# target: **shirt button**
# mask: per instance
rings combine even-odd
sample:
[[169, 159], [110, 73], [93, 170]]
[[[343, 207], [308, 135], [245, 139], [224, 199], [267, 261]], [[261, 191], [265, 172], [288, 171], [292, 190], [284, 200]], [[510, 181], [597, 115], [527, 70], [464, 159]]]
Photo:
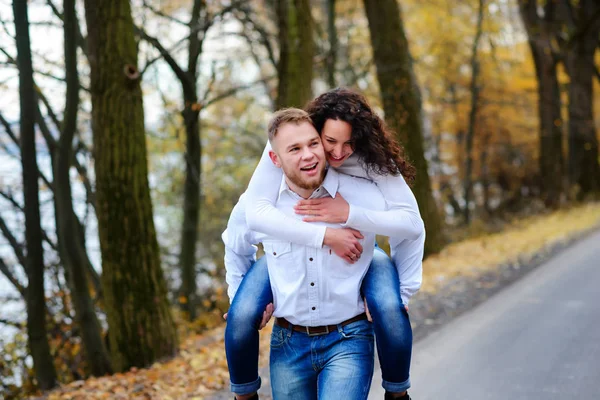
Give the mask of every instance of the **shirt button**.
[[313, 261], [313, 260], [312, 256], [310, 259], [309, 257], [309, 261]]
[[275, 252], [273, 252], [273, 254], [275, 257], [277, 253]]
[[313, 282], [311, 282], [310, 285], [313, 286], [316, 284]]
[[312, 310], [316, 310], [316, 307], [312, 307]]

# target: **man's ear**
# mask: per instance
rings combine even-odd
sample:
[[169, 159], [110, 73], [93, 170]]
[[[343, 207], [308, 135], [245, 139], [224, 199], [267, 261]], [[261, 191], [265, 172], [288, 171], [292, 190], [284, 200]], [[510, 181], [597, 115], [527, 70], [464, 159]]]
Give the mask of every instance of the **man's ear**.
[[272, 150], [269, 151], [269, 156], [271, 160], [276, 167], [281, 168], [281, 165], [278, 158], [277, 154]]

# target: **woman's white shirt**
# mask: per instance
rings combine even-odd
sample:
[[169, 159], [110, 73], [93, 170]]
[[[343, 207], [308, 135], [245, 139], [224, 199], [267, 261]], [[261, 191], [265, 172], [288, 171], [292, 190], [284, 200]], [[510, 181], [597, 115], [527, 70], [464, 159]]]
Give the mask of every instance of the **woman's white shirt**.
[[[350, 208], [348, 219], [343, 226], [374, 233], [390, 237], [391, 256], [399, 272], [401, 293], [404, 304], [421, 286], [423, 246], [425, 233], [423, 223], [415, 197], [402, 176], [370, 174], [362, 167], [356, 154], [352, 154], [336, 171], [346, 174], [370, 179], [377, 184], [385, 199], [387, 207], [386, 211], [374, 211], [349, 204]], [[254, 172], [246, 191], [246, 221], [250, 229], [294, 243], [318, 248], [322, 247], [326, 228], [323, 226], [304, 222], [287, 216], [274, 206], [277, 199], [279, 186], [283, 174], [281, 169], [276, 167], [269, 158], [271, 147], [268, 142], [257, 167]], [[404, 260], [402, 253], [406, 253], [408, 260]]]

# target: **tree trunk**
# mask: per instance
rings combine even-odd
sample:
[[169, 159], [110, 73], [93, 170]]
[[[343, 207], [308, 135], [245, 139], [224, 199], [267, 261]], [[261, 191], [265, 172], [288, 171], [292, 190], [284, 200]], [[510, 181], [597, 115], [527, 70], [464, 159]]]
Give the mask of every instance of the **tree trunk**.
[[334, 88], [337, 86], [335, 77], [337, 56], [337, 51], [338, 43], [337, 32], [335, 23], [336, 17], [335, 8], [336, 0], [326, 0], [327, 6], [327, 17], [329, 46], [329, 50], [327, 58], [327, 81], [330, 88]]
[[557, 75], [557, 65], [552, 55], [547, 53], [549, 45], [541, 47], [530, 42], [533, 55], [538, 83], [538, 109], [540, 121], [540, 139], [539, 144], [540, 180], [541, 195], [547, 207], [555, 208], [559, 206], [561, 193], [563, 189], [564, 159], [562, 141], [563, 132], [562, 125], [560, 91]]
[[[186, 300], [182, 303], [182, 309], [186, 311], [190, 320], [194, 320], [196, 316], [197, 299], [196, 270], [196, 251], [199, 234], [201, 190], [201, 163], [202, 151], [200, 133], [199, 111], [197, 89], [198, 73], [197, 69], [203, 42], [200, 38], [201, 33], [195, 28], [199, 25], [201, 15], [205, 6], [204, 1], [196, 0], [193, 6], [189, 27], [190, 31], [188, 54], [188, 70], [180, 72], [188, 79], [180, 79], [185, 107], [183, 113], [186, 135], [186, 147], [185, 156], [186, 171], [184, 187], [184, 198], [183, 217], [181, 235], [181, 248], [180, 257], [181, 279], [180, 295]], [[207, 20], [202, 23], [207, 25]], [[177, 71], [173, 71], [178, 76]]]
[[277, 109], [285, 107], [303, 107], [312, 97], [313, 59], [314, 54], [313, 31], [313, 22], [311, 14], [309, 0], [282, 0], [275, 3], [279, 29], [280, 56], [278, 64], [278, 74], [279, 78], [278, 89], [278, 95], [276, 105]]
[[480, 159], [480, 163], [481, 173], [480, 180], [482, 185], [483, 193], [483, 209], [485, 210], [487, 217], [491, 216], [492, 212], [490, 201], [490, 185], [491, 187], [489, 166], [488, 151], [490, 145], [491, 133], [487, 132], [483, 137], [482, 150]]
[[61, 136], [56, 149], [54, 170], [55, 180], [55, 196], [57, 220], [57, 229], [61, 258], [68, 271], [68, 279], [77, 322], [81, 332], [81, 336], [85, 353], [90, 365], [91, 374], [101, 376], [111, 372], [110, 360], [101, 335], [101, 327], [96, 315], [93, 302], [89, 290], [87, 274], [89, 259], [78, 234], [80, 230], [78, 221], [73, 209], [72, 201], [71, 184], [69, 174], [72, 158], [72, 141], [76, 131], [77, 113], [79, 102], [79, 80], [77, 68], [77, 37], [78, 27], [75, 6], [75, 0], [65, 0], [63, 4], [64, 12], [64, 19], [65, 72], [67, 83], [66, 102]]
[[[201, 166], [201, 144], [200, 135], [199, 112], [186, 105], [183, 112], [186, 134], [186, 150], [184, 155], [185, 159], [186, 169], [184, 188], [184, 201], [181, 237], [180, 265], [181, 271], [181, 284], [180, 293], [185, 299], [181, 307], [188, 313], [189, 320], [194, 320], [196, 316], [197, 297], [196, 274], [196, 250], [197, 246], [200, 214]], [[197, 99], [186, 100], [186, 104], [197, 104]]]
[[469, 115], [469, 123], [466, 138], [466, 144], [465, 153], [466, 159], [464, 181], [463, 185], [465, 206], [464, 213], [465, 224], [469, 225], [471, 220], [470, 215], [470, 206], [472, 194], [472, 185], [473, 145], [476, 128], [476, 122], [479, 103], [479, 99], [480, 89], [478, 81], [480, 67], [478, 57], [478, 48], [480, 39], [482, 35], [482, 27], [484, 11], [484, 0], [479, 0], [479, 6], [476, 32], [472, 47], [471, 62], [471, 70], [472, 74], [470, 87], [471, 95], [471, 107]]
[[160, 263], [159, 252], [154, 225], [148, 178], [144, 124], [143, 101], [137, 64], [137, 51], [129, 0], [85, 0], [85, 5], [91, 73], [92, 121], [94, 144], [99, 236], [103, 265], [102, 277], [113, 366], [116, 371], [124, 371], [133, 366], [147, 366], [159, 358], [175, 355], [177, 346], [176, 333], [168, 302], [166, 285]]
[[423, 135], [423, 128], [420, 91], [413, 70], [411, 57], [401, 17], [399, 6], [395, 0], [364, 0], [377, 73], [384, 109], [386, 122], [397, 134], [399, 142], [403, 144], [409, 159], [417, 169], [417, 179], [413, 188], [427, 232], [425, 247], [425, 254], [435, 253], [443, 247], [445, 242], [442, 231], [442, 223], [436, 203], [433, 197], [428, 171], [427, 161], [424, 154]]
[[42, 232], [40, 222], [38, 174], [35, 134], [36, 98], [34, 85], [29, 30], [27, 2], [22, 0], [13, 0], [14, 19], [17, 45], [17, 61], [19, 72], [20, 115], [20, 130], [21, 152], [25, 214], [25, 234], [27, 255], [25, 268], [28, 278], [27, 296], [26, 297], [28, 342], [34, 365], [35, 373], [39, 387], [43, 390], [49, 390], [57, 385], [57, 377], [49, 346], [46, 328], [46, 311], [44, 285], [44, 265], [42, 239]]
[[547, 207], [555, 208], [559, 206], [563, 187], [564, 159], [562, 145], [562, 124], [560, 94], [557, 76], [557, 64], [552, 45], [551, 26], [550, 22], [554, 20], [550, 8], [553, 2], [548, 2], [545, 14], [546, 22], [537, 15], [537, 2], [533, 0], [524, 0], [519, 3], [520, 13], [526, 29], [535, 67], [538, 84], [538, 109], [540, 124], [539, 155], [540, 171], [540, 186], [542, 198]]
[[595, 0], [582, 0], [574, 7], [577, 22], [576, 33], [571, 42], [566, 49], [566, 69], [570, 78], [568, 111], [569, 119], [568, 125], [569, 131], [568, 142], [569, 146], [568, 161], [569, 185], [577, 185], [579, 190], [579, 197], [582, 198], [586, 195], [600, 192], [600, 173], [598, 139], [596, 133], [593, 111], [593, 79], [595, 72], [594, 56], [600, 34], [600, 6]]

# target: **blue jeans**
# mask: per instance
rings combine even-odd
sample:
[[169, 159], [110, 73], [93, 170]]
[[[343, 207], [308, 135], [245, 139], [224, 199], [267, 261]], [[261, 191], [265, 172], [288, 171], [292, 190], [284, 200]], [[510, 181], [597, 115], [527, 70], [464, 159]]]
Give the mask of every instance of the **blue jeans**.
[[365, 277], [362, 284], [362, 290], [371, 314], [376, 337], [376, 341], [383, 380], [382, 385], [384, 389], [390, 392], [402, 392], [410, 388], [410, 364], [412, 352], [412, 331], [408, 313], [401, 300], [398, 273], [396, 268], [391, 260], [384, 251], [376, 246], [373, 260]]
[[329, 400], [339, 398], [346, 400], [358, 400], [367, 399], [372, 379], [373, 369], [374, 338], [372, 324], [364, 319], [344, 326], [338, 325], [338, 329], [325, 335], [313, 336], [274, 325], [271, 338], [270, 369], [273, 400], [314, 400], [318, 399]]
[[[363, 281], [362, 288], [372, 316], [383, 380], [382, 386], [389, 392], [402, 392], [410, 387], [409, 371], [412, 348], [412, 331], [408, 315], [402, 303], [399, 290], [399, 282], [397, 270], [385, 252], [377, 247], [370, 267]], [[225, 345], [232, 391], [241, 395], [256, 392], [260, 387], [261, 383], [258, 373], [258, 327], [266, 306], [273, 301], [265, 258], [263, 257], [252, 266], [242, 281], [228, 312], [227, 326], [225, 332]]]

